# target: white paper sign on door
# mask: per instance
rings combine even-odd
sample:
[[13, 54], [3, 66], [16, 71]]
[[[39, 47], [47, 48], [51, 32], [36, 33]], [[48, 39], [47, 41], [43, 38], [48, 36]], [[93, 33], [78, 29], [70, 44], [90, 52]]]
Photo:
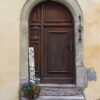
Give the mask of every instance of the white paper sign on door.
[[34, 80], [35, 78], [35, 65], [34, 52], [34, 47], [29, 47], [29, 62], [30, 74], [30, 80]]

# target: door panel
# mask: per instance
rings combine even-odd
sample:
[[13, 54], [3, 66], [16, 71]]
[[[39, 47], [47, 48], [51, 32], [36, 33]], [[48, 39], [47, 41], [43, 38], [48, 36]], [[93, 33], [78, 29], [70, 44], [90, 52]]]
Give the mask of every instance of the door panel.
[[72, 84], [75, 83], [75, 52], [74, 33], [74, 23], [73, 18], [69, 10], [62, 5], [54, 2], [43, 2], [34, 8], [31, 13], [29, 19], [29, 46], [34, 47], [35, 49], [35, 64], [36, 76], [40, 78], [42, 83], [56, 83], [54, 84], [63, 83], [68, 83]]
[[[43, 62], [44, 64], [43, 69], [45, 69], [44, 72], [44, 81], [48, 83], [47, 81], [49, 81], [49, 83], [71, 83], [69, 82], [72, 81], [73, 76], [72, 76], [74, 72], [73, 65], [71, 67], [70, 61], [71, 57], [70, 59], [70, 52], [73, 57], [74, 55], [74, 53], [70, 51], [69, 43], [71, 40], [71, 34], [72, 30], [71, 28], [61, 27], [60, 28], [56, 27], [44, 27], [43, 38], [44, 38], [43, 42], [44, 50], [43, 48], [44, 53], [43, 58], [44, 56], [44, 62]], [[53, 82], [52, 81], [53, 78]], [[58, 81], [59, 78], [59, 82]], [[72, 61], [71, 62], [72, 64]]]
[[67, 33], [66, 35], [66, 32], [61, 32], [54, 31], [46, 33], [49, 35], [48, 38], [48, 69], [49, 73], [53, 73], [58, 72], [56, 73], [66, 72], [67, 70], [66, 64], [67, 66], [68, 64], [68, 58], [67, 54], [68, 56], [68, 51], [66, 43], [68, 43], [67, 39], [68, 35], [66, 38]]
[[[49, 23], [47, 22], [51, 23], [54, 22], [55, 24], [55, 22], [59, 23], [63, 22], [61, 23], [65, 22], [69, 22], [68, 21], [70, 22], [71, 20], [71, 16], [69, 10], [63, 6], [62, 8], [61, 5], [57, 3], [54, 3], [46, 2], [44, 6], [44, 22]], [[65, 14], [65, 12], [66, 12], [66, 13]]]

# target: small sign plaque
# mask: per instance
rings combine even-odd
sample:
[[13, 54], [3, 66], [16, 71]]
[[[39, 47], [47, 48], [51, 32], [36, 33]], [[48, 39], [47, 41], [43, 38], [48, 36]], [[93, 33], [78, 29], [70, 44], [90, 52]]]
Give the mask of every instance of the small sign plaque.
[[34, 80], [35, 78], [35, 65], [34, 52], [34, 47], [29, 47], [29, 61], [30, 73], [30, 80]]

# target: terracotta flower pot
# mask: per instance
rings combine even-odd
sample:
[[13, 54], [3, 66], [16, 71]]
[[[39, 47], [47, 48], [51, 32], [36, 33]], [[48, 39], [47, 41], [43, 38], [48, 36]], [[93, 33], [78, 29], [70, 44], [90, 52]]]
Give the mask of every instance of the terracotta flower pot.
[[25, 87], [23, 90], [24, 92], [24, 97], [28, 99], [33, 99], [38, 97], [40, 90], [41, 90], [39, 86], [35, 84], [33, 84], [33, 85]]
[[34, 97], [34, 93], [27, 93], [23, 96], [25, 96], [25, 98], [29, 99], [33, 99]]

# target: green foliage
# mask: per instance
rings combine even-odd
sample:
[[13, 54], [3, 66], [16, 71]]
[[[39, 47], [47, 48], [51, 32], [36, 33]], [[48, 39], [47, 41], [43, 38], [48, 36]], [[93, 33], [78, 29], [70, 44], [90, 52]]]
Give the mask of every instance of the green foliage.
[[36, 87], [31, 86], [27, 86], [26, 88], [25, 86], [23, 90], [25, 94], [28, 93], [39, 93], [41, 89], [39, 86], [34, 86]]

